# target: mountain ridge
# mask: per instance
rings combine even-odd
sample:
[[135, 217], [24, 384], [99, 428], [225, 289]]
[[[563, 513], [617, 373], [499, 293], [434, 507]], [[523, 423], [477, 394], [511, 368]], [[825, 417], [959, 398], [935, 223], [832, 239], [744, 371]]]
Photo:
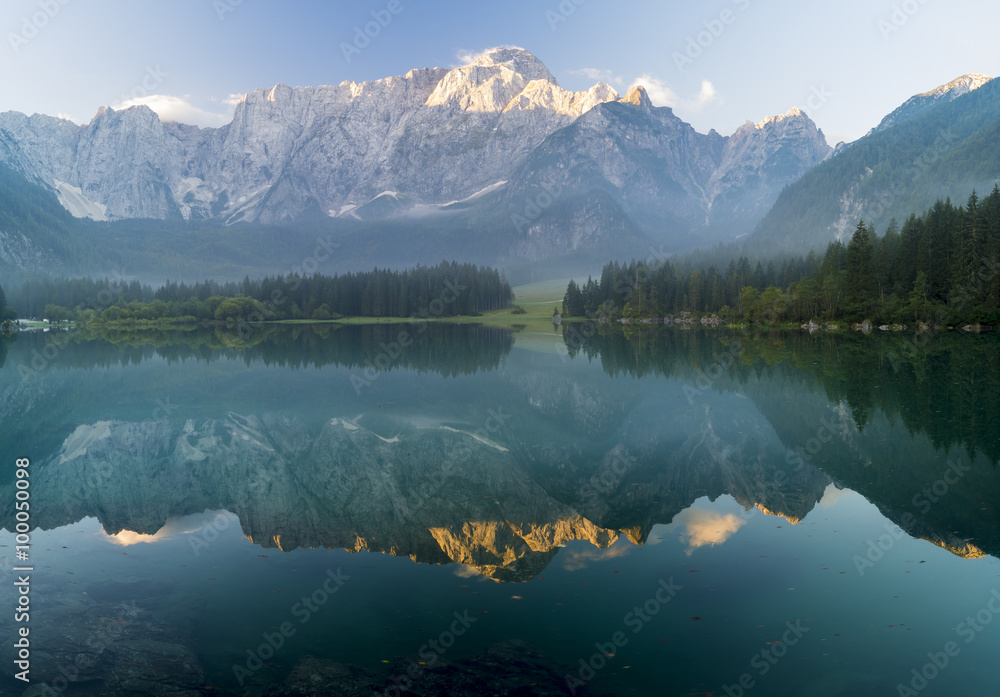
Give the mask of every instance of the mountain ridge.
[[[84, 127], [53, 117], [0, 113], [0, 159], [54, 193], [73, 216], [112, 221], [147, 219], [288, 225], [325, 219], [378, 223], [378, 243], [359, 264], [369, 264], [411, 232], [414, 221], [435, 215], [434, 225], [452, 238], [465, 237], [470, 250], [496, 247], [501, 258], [488, 261], [535, 260], [615, 249], [640, 250], [657, 243], [674, 250], [697, 246], [703, 228], [722, 239], [732, 221], [759, 218], [784, 185], [816, 163], [829, 149], [822, 134], [800, 110], [762, 120], [754, 132], [699, 134], [667, 108], [655, 107], [643, 86], [634, 87], [623, 97], [606, 82], [575, 92], [562, 88], [542, 61], [522, 48], [490, 49], [461, 67], [414, 69], [401, 76], [312, 88], [279, 84], [249, 92], [239, 100], [231, 123], [215, 129], [162, 121], [149, 107], [101, 108]], [[516, 219], [537, 197], [518, 172], [535, 155], [544, 160], [566, 140], [558, 133], [574, 126], [585, 139], [576, 144], [581, 156], [598, 152], [609, 141], [645, 140], [643, 147], [627, 146], [596, 187], [570, 192], [561, 206], [542, 211], [523, 227]], [[603, 132], [592, 124], [615, 122], [622, 132]], [[654, 218], [664, 211], [676, 222], [664, 228]], [[660, 136], [647, 140], [643, 128], [660, 129]], [[631, 154], [644, 160], [634, 167], [626, 160]], [[640, 199], [640, 191], [650, 197], [650, 206]], [[631, 191], [633, 179], [645, 184]]]
[[[742, 239], [770, 214], [785, 189], [880, 133], [892, 133], [929, 113], [990, 87], [988, 77], [972, 73], [909, 99], [867, 137], [832, 152], [821, 130], [800, 107], [745, 123], [729, 136], [699, 132], [668, 108], [654, 106], [645, 87], [635, 85], [623, 96], [605, 82], [577, 92], [562, 88], [542, 61], [522, 48], [490, 49], [459, 68], [416, 68], [401, 76], [315, 87], [277, 85], [245, 93], [230, 123], [215, 129], [162, 121], [149, 107], [100, 108], [87, 126], [43, 115], [0, 114], [0, 161], [33, 183], [51, 191], [74, 217], [118, 222], [119, 240], [144, 226], [143, 220], [233, 225], [243, 223], [335, 230], [345, 249], [341, 268], [397, 262], [395, 252], [415, 245], [423, 250], [419, 263], [457, 254], [480, 263], [504, 265], [550, 262], [591, 266], [606, 255], [640, 255], [652, 247], [665, 255]], [[14, 266], [39, 266], [25, 250], [36, 241], [7, 229], [0, 256]], [[851, 227], [861, 209], [852, 194], [842, 193], [836, 219]]]
[[988, 80], [975, 89], [922, 107], [920, 111], [867, 135], [833, 154], [783, 191], [748, 240], [754, 253], [810, 248], [821, 249], [834, 239], [846, 239], [860, 218], [873, 223], [880, 232], [895, 218], [898, 223], [948, 197], [964, 201], [974, 189], [989, 191], [1000, 179], [1000, 152], [995, 135], [1000, 131], [1000, 81]]

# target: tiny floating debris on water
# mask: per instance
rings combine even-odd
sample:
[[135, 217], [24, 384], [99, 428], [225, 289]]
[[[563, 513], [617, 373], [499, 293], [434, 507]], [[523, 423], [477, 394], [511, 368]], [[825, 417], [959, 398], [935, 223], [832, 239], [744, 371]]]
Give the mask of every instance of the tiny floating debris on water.
[[523, 598], [524, 597], [519, 595], [516, 595], [512, 596], [512, 599], [517, 600], [522, 600]]

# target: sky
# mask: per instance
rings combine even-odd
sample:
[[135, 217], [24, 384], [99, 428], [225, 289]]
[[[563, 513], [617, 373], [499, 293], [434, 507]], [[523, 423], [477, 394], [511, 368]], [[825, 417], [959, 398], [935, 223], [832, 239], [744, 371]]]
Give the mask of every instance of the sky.
[[624, 94], [632, 84], [643, 83], [656, 106], [669, 106], [702, 133], [714, 129], [726, 136], [743, 124], [799, 106], [818, 124], [831, 144], [859, 138], [905, 100], [969, 72], [1000, 76], [1000, 52], [995, 36], [1000, 20], [1000, 3], [983, 1], [899, 0], [841, 0], [832, 3], [797, 0], [714, 0], [702, 3], [641, 0], [508, 0], [502, 4], [426, 0], [6, 0], [0, 6], [0, 69], [3, 80], [0, 110], [61, 116], [85, 125], [100, 106], [146, 102], [165, 119], [211, 127], [227, 124], [242, 93], [281, 83], [299, 87], [377, 79], [425, 67], [456, 67], [489, 47], [511, 45], [525, 48], [542, 60], [563, 87], [582, 91], [601, 79]]

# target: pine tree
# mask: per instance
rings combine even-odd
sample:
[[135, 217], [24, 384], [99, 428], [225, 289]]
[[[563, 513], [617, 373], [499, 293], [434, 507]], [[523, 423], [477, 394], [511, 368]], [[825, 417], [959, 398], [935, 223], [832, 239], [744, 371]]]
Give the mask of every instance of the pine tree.
[[870, 229], [864, 225], [864, 221], [860, 221], [847, 248], [847, 277], [846, 282], [847, 299], [850, 311], [864, 311], [874, 295], [874, 280], [872, 271], [873, 267], [874, 251], [872, 238]]
[[6, 296], [2, 287], [0, 285], [0, 322], [8, 321], [8, 320], [12, 321], [17, 318], [17, 313], [10, 307], [7, 304]]
[[925, 273], [919, 270], [913, 288], [909, 296], [909, 309], [913, 314], [915, 322], [925, 318], [927, 313], [927, 290], [928, 286]]
[[570, 280], [563, 301], [563, 308], [564, 314], [568, 317], [581, 317], [586, 315], [583, 295], [574, 280]]

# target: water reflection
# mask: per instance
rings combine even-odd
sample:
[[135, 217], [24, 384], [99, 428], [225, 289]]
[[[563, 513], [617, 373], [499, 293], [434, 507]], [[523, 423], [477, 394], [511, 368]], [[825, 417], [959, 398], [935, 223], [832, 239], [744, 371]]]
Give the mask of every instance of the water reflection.
[[[513, 346], [513, 331], [473, 325], [414, 324], [396, 324], [349, 326], [331, 324], [281, 325], [272, 324], [221, 326], [210, 329], [193, 326], [168, 330], [144, 329], [129, 330], [104, 328], [42, 334], [25, 334], [15, 346], [15, 361], [22, 379], [50, 371], [134, 365], [160, 357], [171, 363], [193, 361], [209, 363], [237, 359], [248, 365], [256, 363], [294, 368], [334, 365], [355, 369], [359, 374], [383, 372], [401, 368], [453, 376], [495, 369]], [[0, 360], [5, 356], [6, 345], [0, 339]]]
[[[211, 334], [153, 348], [74, 339], [42, 369], [24, 376], [42, 340], [24, 336], [12, 346], [2, 374], [4, 448], [33, 456], [32, 518], [64, 566], [41, 590], [50, 620], [76, 627], [73, 637], [48, 629], [58, 662], [106, 620], [137, 623], [111, 643], [161, 636], [174, 687], [197, 691], [212, 683], [242, 695], [230, 668], [246, 660], [247, 647], [287, 619], [291, 600], [313, 592], [328, 571], [340, 568], [357, 581], [337, 596], [335, 622], [303, 626], [287, 656], [252, 674], [257, 691], [293, 695], [310, 673], [347, 692], [367, 680], [384, 690], [451, 613], [468, 609], [480, 622], [449, 659], [480, 680], [502, 656], [538, 671], [539, 684], [566, 687], [556, 664], [572, 665], [620, 627], [622, 615], [670, 577], [685, 587], [656, 630], [644, 630], [632, 659], [594, 679], [598, 694], [626, 685], [641, 694], [711, 692], [733, 683], [771, 629], [794, 617], [815, 618], [825, 638], [800, 648], [803, 664], [780, 677], [801, 691], [847, 623], [856, 643], [838, 652], [861, 667], [860, 648], [887, 642], [867, 616], [822, 610], [831, 598], [852, 598], [869, 613], [865, 599], [899, 596], [902, 575], [929, 559], [945, 582], [957, 573], [944, 558], [964, 565], [967, 584], [980, 573], [972, 560], [1000, 552], [996, 453], [996, 343], [991, 337], [938, 337], [923, 356], [891, 359], [894, 337], [737, 336], [718, 331], [597, 331], [584, 343], [566, 343], [570, 357], [514, 349], [511, 333], [454, 327], [407, 352], [360, 391], [351, 381], [396, 330], [348, 328], [322, 336], [299, 328], [275, 330], [254, 346], [224, 347]], [[118, 660], [92, 667], [94, 695], [112, 673], [148, 679]], [[831, 678], [849, 692], [895, 684], [853, 672]], [[655, 677], [666, 647], [679, 687], [664, 690]], [[856, 565], [882, 537], [890, 541], [875, 568]], [[132, 620], [91, 603], [137, 602]], [[943, 626], [960, 614], [960, 597], [940, 600]], [[926, 633], [893, 660], [900, 669], [934, 634]], [[924, 579], [920, 596], [908, 596], [908, 612], [922, 611], [933, 583]], [[0, 521], [14, 525], [13, 496], [0, 500]], [[540, 657], [511, 638], [541, 641], [550, 657]], [[976, 380], [961, 379], [968, 355], [981, 367]], [[748, 600], [761, 598], [771, 611], [749, 610]], [[949, 551], [932, 557], [921, 538]], [[936, 394], [937, 410], [914, 402]], [[447, 689], [437, 673], [424, 688]], [[706, 656], [725, 662], [725, 678]], [[897, 626], [895, 615], [877, 627]]]
[[[483, 391], [434, 397], [438, 413], [425, 410], [426, 397], [400, 393], [390, 406], [361, 404], [340, 383], [340, 396], [329, 393], [305, 409], [242, 413], [200, 404], [201, 418], [189, 418], [185, 408], [154, 418], [119, 418], [79, 424], [37, 466], [32, 493], [40, 502], [36, 523], [51, 528], [95, 516], [110, 534], [157, 535], [167, 520], [220, 508], [235, 513], [248, 537], [265, 548], [332, 547], [403, 555], [425, 563], [463, 563], [499, 581], [525, 581], [542, 571], [562, 544], [584, 539], [603, 549], [623, 536], [640, 545], [658, 522], [686, 526], [690, 548], [723, 540], [740, 527], [738, 519], [704, 519], [689, 507], [698, 497], [730, 495], [743, 506], [798, 522], [812, 510], [832, 482], [859, 491], [910, 532], [969, 557], [1000, 550], [995, 521], [996, 476], [980, 450], [996, 446], [998, 423], [984, 416], [996, 397], [997, 366], [981, 359], [992, 347], [973, 342], [954, 351], [943, 339], [923, 369], [924, 381], [956, 374], [970, 354], [984, 366], [975, 382], [962, 382], [962, 396], [940, 397], [937, 404], [962, 403], [962, 413], [982, 415], [973, 425], [900, 400], [902, 391], [920, 394], [931, 388], [913, 382], [916, 369], [861, 357], [855, 338], [734, 338], [703, 332], [660, 331], [632, 334], [604, 331], [583, 347], [610, 373], [666, 374], [681, 383], [596, 382], [530, 366], [488, 374]], [[210, 359], [294, 366], [322, 359], [353, 369], [384, 340], [384, 328], [363, 328], [344, 341], [296, 330], [266, 341], [267, 353], [233, 356], [215, 347]], [[510, 351], [510, 334], [453, 327], [407, 354], [409, 369], [451, 374], [496, 362]], [[72, 366], [88, 359], [108, 367], [110, 346], [83, 343], [65, 355]], [[256, 382], [255, 398], [263, 405], [289, 388], [286, 372], [277, 380]], [[875, 413], [858, 404], [852, 385], [862, 383], [880, 396]], [[170, 344], [150, 350], [170, 363], [192, 347]], [[735, 360], [720, 370], [718, 358], [734, 344], [741, 346]], [[12, 521], [11, 500], [0, 506], [5, 521]], [[291, 345], [289, 356], [268, 358]], [[864, 381], [849, 377], [867, 370]], [[49, 395], [60, 402], [63, 389]], [[38, 399], [29, 389], [21, 398]]]

